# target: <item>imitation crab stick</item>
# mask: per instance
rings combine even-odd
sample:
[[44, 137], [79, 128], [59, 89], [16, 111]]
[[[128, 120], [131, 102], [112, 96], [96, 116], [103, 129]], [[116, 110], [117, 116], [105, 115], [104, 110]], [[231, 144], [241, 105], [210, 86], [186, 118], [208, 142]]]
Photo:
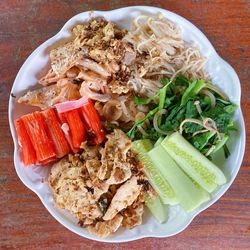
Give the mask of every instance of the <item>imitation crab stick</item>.
[[15, 119], [14, 125], [16, 130], [19, 148], [20, 150], [20, 156], [21, 160], [24, 164], [26, 166], [32, 165], [36, 163], [37, 157], [36, 159], [36, 154], [30, 139], [26, 130], [23, 122], [21, 119], [17, 119], [16, 121]]
[[75, 151], [75, 150], [80, 148], [81, 143], [86, 140], [86, 134], [84, 126], [79, 113], [77, 109], [75, 109], [62, 113], [60, 113], [59, 116], [62, 122], [67, 124], [69, 128], [69, 136], [70, 134], [71, 143], [69, 143], [73, 146], [72, 150]]
[[41, 164], [45, 164], [67, 155], [71, 150], [75, 153], [79, 151], [81, 143], [85, 141], [87, 137], [90, 144], [101, 144], [105, 138], [105, 134], [98, 114], [91, 100], [85, 97], [78, 100], [64, 102], [56, 105], [56, 109], [52, 108], [41, 112], [36, 112], [25, 115], [15, 121], [15, 125], [21, 150], [22, 160], [26, 166], [36, 163]]
[[70, 152], [70, 148], [68, 144], [64, 134], [61, 128], [61, 125], [57, 116], [57, 115], [52, 107], [50, 109], [43, 111], [42, 114], [44, 116], [47, 126], [48, 130], [48, 134], [51, 139], [52, 139], [56, 155], [57, 158], [60, 158], [64, 156]]
[[49, 137], [47, 133], [47, 126], [44, 119], [43, 115], [39, 112], [35, 112], [30, 114], [26, 115], [21, 118], [24, 124], [26, 130], [28, 134], [36, 153], [37, 159], [39, 164], [45, 164], [55, 159], [56, 158], [56, 154], [54, 149], [52, 140]]
[[89, 99], [88, 98], [87, 102], [83, 103], [83, 105], [80, 109], [80, 112], [86, 128], [87, 132], [89, 136], [90, 143], [94, 144], [98, 144], [102, 143], [105, 138], [105, 133], [102, 127], [100, 119], [98, 114], [94, 106], [92, 101]]

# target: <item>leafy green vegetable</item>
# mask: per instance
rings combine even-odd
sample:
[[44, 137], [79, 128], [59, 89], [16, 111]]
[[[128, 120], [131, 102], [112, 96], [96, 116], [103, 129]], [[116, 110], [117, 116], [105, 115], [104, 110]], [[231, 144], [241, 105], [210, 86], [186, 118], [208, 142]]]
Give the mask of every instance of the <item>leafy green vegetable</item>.
[[233, 103], [228, 105], [223, 109], [228, 113], [231, 114], [232, 113], [236, 110], [237, 106], [237, 105]]
[[190, 140], [191, 144], [200, 151], [208, 144], [210, 139], [216, 134], [209, 131], [206, 132], [202, 133], [195, 136]]
[[[135, 97], [135, 105], [149, 105], [150, 109], [149, 113], [142, 119], [134, 124], [127, 134], [132, 139], [150, 139], [155, 142], [163, 135], [159, 131], [157, 132], [153, 125], [153, 117], [159, 110], [163, 109], [167, 110], [167, 114], [162, 115], [158, 121], [158, 126], [160, 130], [169, 133], [179, 130], [180, 125], [184, 119], [197, 119], [201, 121], [206, 118], [210, 118], [215, 122], [218, 129], [222, 136], [222, 141], [219, 140], [217, 135], [209, 131], [192, 136], [194, 133], [203, 129], [205, 127], [192, 122], [186, 122], [183, 127], [183, 136], [203, 154], [206, 154], [213, 145], [215, 148], [211, 155], [212, 158], [218, 150], [223, 148], [227, 157], [229, 154], [229, 150], [224, 146], [231, 130], [237, 130], [232, 118], [233, 113], [238, 106], [227, 99], [223, 99], [225, 95], [222, 94], [218, 95], [215, 91], [216, 103], [215, 107], [211, 108], [211, 99], [206, 95], [200, 94], [200, 90], [205, 87], [209, 87], [210, 91], [214, 91], [215, 87], [209, 83], [206, 83], [202, 80], [189, 80], [182, 76], [177, 76], [175, 80], [170, 82], [168, 79], [162, 78], [161, 82], [163, 86], [153, 97], [147, 98]], [[147, 120], [152, 124], [144, 129], [146, 133], [142, 134], [136, 129], [143, 124]], [[202, 111], [200, 115], [195, 104], [196, 100]]]
[[155, 96], [148, 98], [143, 98], [136, 96], [134, 96], [134, 103], [137, 105], [145, 105], [150, 103], [154, 100]]
[[169, 80], [165, 78], [161, 78], [160, 80], [164, 87], [165, 86], [168, 84], [169, 84]]
[[229, 113], [225, 112], [225, 110], [219, 106], [215, 106], [214, 108], [209, 110], [210, 111], [204, 112], [202, 114], [203, 117], [208, 117], [214, 120], [218, 129], [221, 133], [227, 133], [228, 131], [228, 125], [230, 124], [231, 120], [231, 116]]
[[191, 100], [187, 102], [186, 107], [185, 118], [193, 118], [198, 116], [199, 114], [193, 100]]
[[199, 93], [201, 89], [205, 87], [205, 82], [202, 80], [196, 80], [192, 82], [188, 87], [184, 93], [181, 100], [181, 105], [185, 105], [189, 99], [193, 97]]
[[226, 158], [228, 158], [230, 156], [230, 152], [226, 144], [223, 145], [223, 146], [225, 157]]
[[199, 125], [195, 123], [187, 122], [186, 124], [185, 122], [184, 129], [185, 134], [186, 132], [186, 137], [188, 138], [192, 137], [192, 134], [204, 128], [202, 127], [204, 126]]
[[139, 126], [143, 124], [146, 120], [153, 117], [155, 113], [160, 109], [158, 107], [150, 111], [149, 112], [145, 117], [135, 123], [131, 129], [127, 132], [127, 136], [131, 138], [132, 139], [136, 138], [135, 137], [135, 129]]
[[175, 81], [175, 85], [187, 86], [186, 87], [190, 84], [190, 81], [186, 78], [184, 76], [180, 76], [180, 75], [176, 77]]
[[[165, 102], [167, 88], [165, 87], [163, 88], [159, 91], [159, 110], [162, 109], [163, 109]], [[167, 86], [166, 84], [165, 86]]]

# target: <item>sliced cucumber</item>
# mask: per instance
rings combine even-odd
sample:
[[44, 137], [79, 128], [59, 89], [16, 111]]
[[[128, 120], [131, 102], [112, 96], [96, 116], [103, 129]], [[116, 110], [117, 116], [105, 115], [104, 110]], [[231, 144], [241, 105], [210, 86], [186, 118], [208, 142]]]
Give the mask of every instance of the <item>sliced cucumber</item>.
[[146, 205], [149, 209], [153, 216], [157, 219], [159, 223], [164, 223], [168, 218], [168, 207], [167, 205], [163, 205], [158, 195], [155, 199], [153, 199], [148, 195], [146, 195], [145, 199], [145, 203]]
[[144, 154], [151, 150], [153, 147], [153, 146], [152, 142], [148, 139], [142, 139], [144, 140], [140, 140], [134, 141], [132, 143], [132, 149], [138, 153], [139, 157], [140, 157], [141, 154]]
[[163, 137], [159, 137], [157, 141], [155, 142], [154, 147], [156, 147], [161, 144], [161, 142], [165, 139]]
[[202, 187], [210, 193], [216, 189], [217, 185], [221, 185], [226, 183], [226, 178], [222, 171], [214, 164], [210, 161], [189, 143], [179, 132], [175, 132], [170, 136], [164, 139], [162, 145], [173, 159], [177, 162], [182, 169], [194, 180]]
[[153, 148], [153, 146], [150, 140], [146, 139], [145, 140], [141, 140], [135, 141], [132, 143], [132, 148], [138, 155], [138, 159], [142, 162], [144, 166], [143, 170], [146, 175], [149, 179], [149, 181], [155, 190], [160, 196], [164, 204], [168, 204], [173, 205], [178, 203], [177, 197], [176, 196], [173, 190], [169, 184], [164, 178], [161, 173], [158, 169], [153, 163], [147, 154], [147, 152]]
[[200, 206], [203, 202], [209, 200], [210, 196], [205, 190], [200, 187], [197, 183], [195, 185], [192, 181], [179, 167], [176, 163], [169, 155], [163, 146], [159, 145], [151, 150], [148, 154], [151, 159], [161, 172], [162, 174], [171, 186], [180, 202], [181, 206], [185, 209], [185, 211], [189, 212], [195, 209]]

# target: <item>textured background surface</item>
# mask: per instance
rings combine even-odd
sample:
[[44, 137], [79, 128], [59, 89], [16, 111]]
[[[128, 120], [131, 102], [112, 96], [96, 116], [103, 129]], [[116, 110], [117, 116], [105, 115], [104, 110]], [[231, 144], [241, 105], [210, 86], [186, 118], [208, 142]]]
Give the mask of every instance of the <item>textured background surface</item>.
[[70, 232], [53, 219], [43, 206], [36, 195], [26, 188], [17, 177], [13, 164], [13, 146], [8, 125], [7, 112], [9, 93], [16, 74], [27, 56], [39, 45], [57, 32], [69, 18], [80, 12], [94, 9], [107, 10], [135, 4], [135, 1], [128, 0], [90, 1], [58, 0], [0, 0], [0, 134], [0, 249], [101, 249], [234, 249], [249, 249], [250, 243], [250, 131], [250, 69], [250, 2], [241, 0], [175, 0], [143, 1], [137, 0], [136, 5], [151, 5], [161, 7], [177, 13], [188, 19], [201, 29], [208, 37], [220, 55], [228, 61], [236, 70], [240, 78], [242, 86], [242, 106], [245, 118], [247, 130], [247, 148], [244, 160], [238, 176], [231, 188], [218, 202], [195, 218], [191, 225], [185, 231], [174, 237], [163, 239], [144, 239], [129, 243], [117, 244], [103, 244], [84, 239]]

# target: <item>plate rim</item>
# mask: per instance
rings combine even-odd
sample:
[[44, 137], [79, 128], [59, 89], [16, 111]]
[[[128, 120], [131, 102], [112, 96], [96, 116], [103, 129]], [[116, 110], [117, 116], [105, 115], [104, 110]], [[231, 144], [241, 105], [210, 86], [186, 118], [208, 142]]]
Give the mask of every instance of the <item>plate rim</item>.
[[[53, 36], [48, 39], [36, 48], [26, 59], [19, 70], [12, 85], [10, 93], [8, 108], [8, 119], [11, 133], [14, 144], [14, 159], [13, 163], [17, 174], [19, 178], [27, 188], [28, 188], [32, 191], [38, 196], [42, 203], [48, 211], [58, 222], [71, 231], [77, 234], [82, 237], [92, 240], [103, 242], [111, 243], [128, 242], [139, 239], [151, 237], [160, 238], [164, 238], [172, 236], [177, 234], [186, 229], [190, 224], [196, 216], [211, 206], [221, 198], [227, 191], [231, 186], [236, 177], [237, 176], [242, 163], [245, 151], [246, 141], [246, 136], [245, 123], [243, 115], [241, 108], [241, 87], [239, 78], [233, 67], [220, 56], [212, 44], [202, 31], [190, 21], [174, 12], [169, 10], [157, 7], [151, 6], [130, 6], [104, 11], [97, 10], [85, 11], [77, 14], [68, 19], [59, 31]], [[239, 157], [239, 162], [237, 168], [234, 172], [234, 175], [228, 183], [228, 187], [213, 201], [203, 208], [193, 214], [189, 219], [185, 226], [179, 230], [171, 234], [163, 235], [157, 235], [153, 233], [149, 234], [134, 235], [134, 236], [124, 240], [116, 240], [116, 238], [110, 237], [102, 239], [93, 235], [83, 235], [74, 229], [64, 221], [59, 218], [54, 211], [54, 210], [49, 207], [46, 202], [37, 190], [28, 185], [19, 172], [16, 166], [17, 158], [17, 144], [15, 140], [15, 132], [12, 119], [12, 115], [13, 99], [11, 95], [14, 87], [18, 81], [23, 72], [25, 67], [38, 51], [42, 49], [51, 41], [56, 39], [66, 28], [71, 21], [84, 14], [92, 12], [96, 13], [101, 16], [105, 16], [105, 13], [125, 10], [130, 9], [137, 9], [143, 11], [149, 9], [166, 14], [170, 14], [176, 17], [189, 25], [194, 31], [194, 33], [198, 33], [206, 43], [212, 50], [213, 55], [217, 57], [220, 62], [234, 78], [234, 84], [237, 84], [239, 92], [237, 97], [239, 101], [239, 118], [241, 123], [242, 129], [242, 151]]]

